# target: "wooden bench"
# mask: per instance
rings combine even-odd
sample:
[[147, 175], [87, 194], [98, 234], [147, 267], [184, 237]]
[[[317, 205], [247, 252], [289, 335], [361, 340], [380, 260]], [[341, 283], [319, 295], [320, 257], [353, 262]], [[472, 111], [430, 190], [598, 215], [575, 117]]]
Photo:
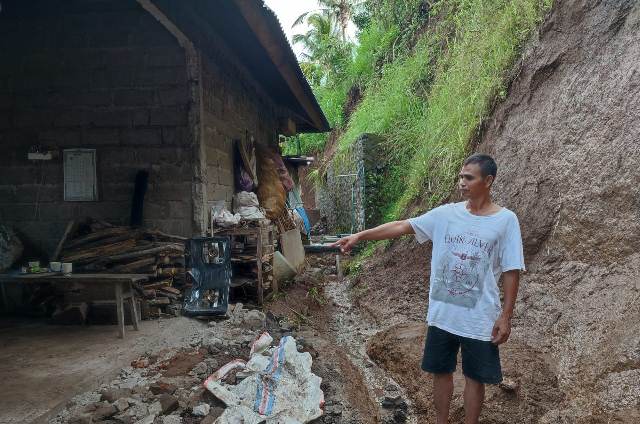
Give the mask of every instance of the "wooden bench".
[[109, 274], [105, 273], [97, 274], [76, 274], [64, 275], [57, 273], [19, 274], [0, 274], [0, 287], [2, 291], [3, 302], [6, 307], [6, 301], [4, 285], [9, 283], [32, 284], [44, 283], [57, 284], [63, 284], [76, 283], [84, 285], [112, 285], [114, 289], [119, 336], [120, 338], [124, 338], [125, 333], [124, 314], [124, 301], [130, 301], [131, 322], [134, 330], [138, 330], [139, 324], [137, 309], [133, 289], [133, 284], [148, 281], [148, 276], [144, 274]]

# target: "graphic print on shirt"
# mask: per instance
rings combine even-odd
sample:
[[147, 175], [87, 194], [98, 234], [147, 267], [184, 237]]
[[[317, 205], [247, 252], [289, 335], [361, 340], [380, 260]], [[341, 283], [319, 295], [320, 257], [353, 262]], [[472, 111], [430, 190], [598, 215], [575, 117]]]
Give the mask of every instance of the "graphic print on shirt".
[[485, 278], [486, 272], [490, 272], [490, 258], [495, 244], [483, 239], [470, 230], [458, 233], [446, 233], [444, 243], [444, 250], [439, 259], [433, 283], [432, 298], [439, 301], [469, 308], [474, 308], [483, 292], [483, 282]]

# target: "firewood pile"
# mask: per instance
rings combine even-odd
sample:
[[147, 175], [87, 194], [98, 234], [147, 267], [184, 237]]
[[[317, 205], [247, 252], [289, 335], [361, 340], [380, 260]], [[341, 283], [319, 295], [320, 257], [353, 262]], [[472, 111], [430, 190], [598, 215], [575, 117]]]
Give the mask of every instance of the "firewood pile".
[[149, 277], [148, 281], [136, 287], [137, 294], [142, 300], [143, 315], [157, 316], [161, 312], [177, 315], [179, 311], [185, 282], [184, 275], [184, 251], [186, 238], [168, 234], [155, 230], [117, 226], [99, 220], [90, 220], [80, 225], [66, 240], [61, 248], [60, 261], [73, 263], [73, 273], [94, 273], [145, 274]]

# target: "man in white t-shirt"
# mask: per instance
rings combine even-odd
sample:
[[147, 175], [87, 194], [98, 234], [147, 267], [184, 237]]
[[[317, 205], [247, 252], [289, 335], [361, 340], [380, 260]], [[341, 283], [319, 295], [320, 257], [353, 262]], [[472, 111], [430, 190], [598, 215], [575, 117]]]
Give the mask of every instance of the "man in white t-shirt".
[[[466, 379], [464, 392], [465, 424], [477, 424], [484, 398], [485, 384], [498, 384], [502, 379], [498, 345], [507, 341], [511, 331], [511, 322], [519, 284], [519, 271], [525, 269], [521, 236], [518, 219], [513, 212], [492, 202], [490, 192], [491, 186], [496, 177], [497, 167], [495, 161], [488, 155], [475, 154], [466, 159], [459, 175], [459, 190], [467, 201], [443, 205], [415, 218], [387, 223], [343, 238], [334, 244], [347, 253], [358, 241], [391, 239], [407, 234], [414, 234], [419, 244], [431, 239], [433, 243], [431, 266], [427, 337], [421, 369], [433, 374], [433, 392], [438, 424], [447, 423], [453, 388], [453, 373], [456, 367], [458, 350], [462, 351], [462, 369]], [[498, 281], [503, 276], [504, 303], [501, 308]]]

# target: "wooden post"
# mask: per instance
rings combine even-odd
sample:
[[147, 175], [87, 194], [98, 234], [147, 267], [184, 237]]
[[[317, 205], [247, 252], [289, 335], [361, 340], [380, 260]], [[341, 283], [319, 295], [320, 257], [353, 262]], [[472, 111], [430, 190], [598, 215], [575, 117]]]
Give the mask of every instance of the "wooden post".
[[336, 267], [338, 279], [343, 277], [342, 272], [340, 260], [340, 253], [336, 254]]
[[257, 256], [257, 282], [258, 302], [259, 306], [263, 304], [263, 286], [262, 263], [262, 254], [263, 256], [262, 247], [262, 231], [264, 227], [260, 224], [258, 228], [257, 235]]
[[51, 257], [51, 261], [57, 261], [59, 257], [63, 247], [72, 231], [76, 228], [76, 222], [72, 219], [67, 225], [66, 229], [53, 254]]
[[118, 326], [119, 336], [120, 338], [124, 338], [125, 331], [124, 322], [124, 312], [123, 297], [122, 282], [116, 282], [115, 286], [116, 308]]
[[275, 245], [273, 225], [269, 225], [267, 228], [268, 233], [268, 242], [271, 247], [270, 251], [271, 257], [271, 261], [272, 269], [271, 273], [272, 279], [272, 289], [275, 295], [279, 290], [279, 283], [274, 275], [273, 268], [273, 259], [275, 252]]
[[131, 282], [127, 283], [130, 299], [131, 304], [130, 305], [130, 309], [131, 317], [133, 328], [135, 331], [139, 331], [139, 326], [137, 308], [134, 292]]

